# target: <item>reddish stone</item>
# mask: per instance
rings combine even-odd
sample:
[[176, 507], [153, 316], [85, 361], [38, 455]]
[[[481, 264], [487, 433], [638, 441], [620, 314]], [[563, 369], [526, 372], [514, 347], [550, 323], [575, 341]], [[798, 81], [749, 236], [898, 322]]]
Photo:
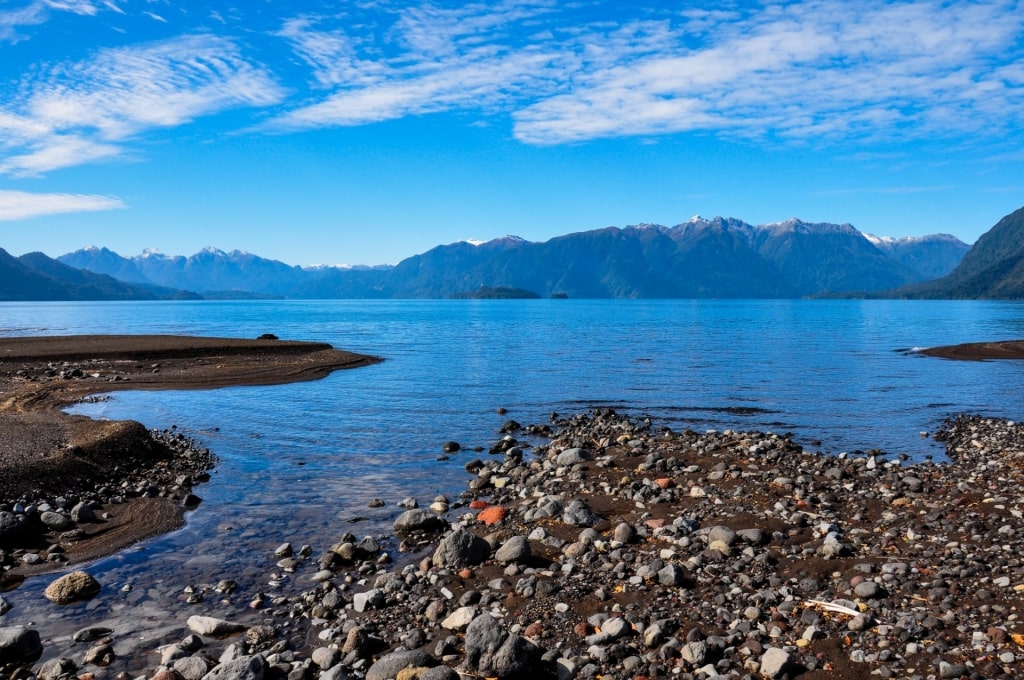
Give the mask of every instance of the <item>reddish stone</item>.
[[647, 527], [653, 529], [657, 529], [665, 526], [666, 520], [662, 518], [653, 518], [645, 520], [644, 522]]
[[492, 525], [501, 521], [506, 517], [507, 511], [504, 507], [498, 506], [489, 506], [476, 515], [478, 520], [488, 525]]
[[489, 502], [479, 499], [475, 499], [468, 504], [470, 509], [478, 510], [483, 509], [489, 506]]
[[675, 486], [674, 480], [670, 478], [659, 478], [654, 480], [654, 483], [658, 486], [663, 489], [667, 489]]
[[575, 625], [573, 629], [574, 634], [581, 638], [585, 637], [589, 635], [594, 632], [594, 630], [591, 625], [585, 622], [582, 622]]
[[458, 572], [458, 576], [463, 579], [468, 579], [472, 578], [474, 574], [472, 570], [468, 568], [464, 568]]
[[543, 625], [539, 622], [535, 622], [526, 627], [524, 631], [524, 635], [529, 638], [540, 638], [543, 632]]

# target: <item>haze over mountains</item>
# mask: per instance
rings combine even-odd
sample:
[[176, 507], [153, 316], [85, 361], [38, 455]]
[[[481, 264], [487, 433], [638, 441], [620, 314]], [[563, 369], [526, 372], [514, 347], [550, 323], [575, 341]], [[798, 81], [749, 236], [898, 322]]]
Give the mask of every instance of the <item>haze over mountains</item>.
[[[104, 248], [90, 247], [51, 260], [41, 253], [14, 258], [0, 250], [0, 296], [4, 299], [148, 299], [201, 295], [210, 298], [441, 298], [467, 295], [479, 290], [591, 298], [794, 298], [827, 295], [856, 295], [907, 297], [1020, 297], [1023, 293], [1009, 283], [995, 284], [1000, 272], [1017, 276], [1024, 242], [1023, 209], [1001, 221], [972, 248], [950, 235], [897, 239], [868, 236], [848, 224], [808, 223], [797, 219], [757, 226], [732, 218], [694, 218], [673, 227], [654, 225], [612, 227], [564, 235], [540, 243], [509, 236], [484, 243], [461, 242], [439, 246], [389, 267], [294, 266], [241, 251], [224, 252], [210, 247], [187, 258], [150, 251], [128, 258]], [[992, 265], [997, 268], [979, 279], [977, 273]], [[936, 288], [938, 280], [960, 282]], [[19, 281], [13, 294], [7, 281]]]

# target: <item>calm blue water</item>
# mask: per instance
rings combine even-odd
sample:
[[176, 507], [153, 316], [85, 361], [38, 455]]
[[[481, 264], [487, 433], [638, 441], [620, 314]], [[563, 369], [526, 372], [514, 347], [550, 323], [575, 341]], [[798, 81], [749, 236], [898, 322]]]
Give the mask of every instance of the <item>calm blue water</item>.
[[[610, 406], [676, 428], [756, 429], [789, 432], [811, 449], [834, 453], [872, 448], [919, 458], [943, 452], [920, 432], [934, 430], [944, 417], [963, 411], [1015, 418], [1024, 416], [1024, 362], [951, 362], [905, 352], [907, 348], [1024, 337], [1024, 305], [1011, 303], [888, 301], [387, 301], [102, 303], [0, 304], [0, 334], [159, 333], [255, 337], [268, 331], [282, 338], [325, 341], [344, 349], [386, 357], [383, 364], [338, 373], [314, 383], [192, 392], [121, 392], [104, 402], [76, 409], [93, 417], [134, 418], [151, 427], [177, 426], [212, 448], [222, 461], [211, 483], [197, 489], [204, 501], [184, 529], [89, 567], [108, 588], [91, 604], [64, 611], [66, 622], [48, 622], [57, 637], [85, 620], [129, 615], [150, 632], [193, 613], [179, 599], [183, 586], [231, 577], [243, 584], [242, 594], [266, 589], [273, 547], [286, 540], [322, 549], [343, 533], [386, 533], [400, 499], [411, 494], [428, 503], [436, 493], [456, 494], [464, 488], [466, 452], [438, 462], [444, 440], [487, 447], [499, 438], [497, 430], [507, 417], [525, 423], [546, 422], [550, 412], [572, 413], [594, 406]], [[46, 615], [39, 592], [49, 580], [44, 576], [4, 596], [17, 607], [2, 623]], [[365, 506], [373, 496], [387, 500], [388, 507], [372, 510]], [[224, 615], [249, 601], [241, 594]], [[129, 594], [117, 590], [125, 582], [135, 587]]]

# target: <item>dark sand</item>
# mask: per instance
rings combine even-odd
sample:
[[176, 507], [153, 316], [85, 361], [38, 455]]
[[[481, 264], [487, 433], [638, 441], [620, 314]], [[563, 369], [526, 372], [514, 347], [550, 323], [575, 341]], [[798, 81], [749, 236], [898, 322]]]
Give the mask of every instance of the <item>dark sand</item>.
[[948, 359], [980, 361], [998, 359], [1024, 359], [1024, 340], [1009, 341], [968, 343], [958, 345], [934, 347], [921, 350], [921, 353], [930, 356]]
[[[337, 350], [324, 343], [173, 336], [67, 336], [0, 338], [0, 506], [58, 496], [82, 497], [105, 485], [116, 486], [127, 472], [146, 475], [136, 464], [150, 452], [153, 469], [167, 465], [166, 458], [174, 452], [154, 439], [145, 427], [132, 421], [99, 421], [63, 413], [60, 409], [92, 395], [118, 390], [206, 389], [229, 386], [267, 385], [319, 379], [336, 370], [378, 363], [379, 358]], [[105, 506], [106, 521], [81, 527], [89, 537], [66, 547], [72, 564], [109, 554], [145, 538], [175, 529], [183, 523], [183, 509], [178, 501], [158, 498], [131, 498], [128, 503]], [[44, 548], [58, 537], [29, 534], [17, 544], [3, 547], [33, 549]], [[64, 566], [50, 563], [30, 568], [18, 567], [20, 573], [33, 573]]]

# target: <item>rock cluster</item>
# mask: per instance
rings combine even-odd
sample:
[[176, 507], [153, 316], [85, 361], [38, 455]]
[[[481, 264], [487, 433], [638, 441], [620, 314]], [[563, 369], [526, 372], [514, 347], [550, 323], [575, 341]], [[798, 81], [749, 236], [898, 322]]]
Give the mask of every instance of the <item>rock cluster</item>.
[[[103, 484], [94, 486], [69, 484], [63, 495], [27, 494], [20, 497], [0, 499], [0, 575], [13, 568], [48, 563], [57, 568], [67, 561], [65, 546], [86, 538], [91, 528], [106, 522], [111, 508], [138, 497], [171, 499], [190, 509], [199, 503], [199, 498], [191, 493], [193, 486], [209, 479], [208, 470], [214, 465], [214, 458], [209, 450], [172, 429], [148, 432], [135, 422], [116, 425], [124, 430], [119, 435], [121, 442], [106, 442], [105, 446], [121, 446], [123, 450], [114, 450], [114, 460]], [[48, 545], [45, 549], [18, 547], [41, 543]]]
[[[951, 419], [940, 434], [953, 462], [910, 464], [877, 451], [831, 457], [807, 452], [786, 436], [759, 432], [674, 432], [606, 410], [557, 420], [558, 432], [528, 457], [515, 437], [528, 436], [521, 428], [506, 433], [494, 457], [466, 464], [474, 473], [464, 498], [444, 502], [446, 521], [425, 522], [427, 514], [405, 515], [398, 540], [346, 535], [323, 551], [278, 547], [271, 583], [309, 583], [303, 593], [237, 593], [260, 623], [189, 619], [190, 636], [160, 651], [151, 676], [168, 680], [213, 678], [454, 680], [456, 671], [470, 677], [587, 679], [594, 678], [998, 678], [1024, 675], [1024, 520], [1019, 506], [1024, 495], [1024, 427], [1008, 421], [971, 417]], [[53, 679], [89, 664], [62, 657], [31, 671]], [[32, 668], [30, 659], [5, 658], [3, 671]], [[493, 506], [505, 510], [493, 523], [479, 518]]]

